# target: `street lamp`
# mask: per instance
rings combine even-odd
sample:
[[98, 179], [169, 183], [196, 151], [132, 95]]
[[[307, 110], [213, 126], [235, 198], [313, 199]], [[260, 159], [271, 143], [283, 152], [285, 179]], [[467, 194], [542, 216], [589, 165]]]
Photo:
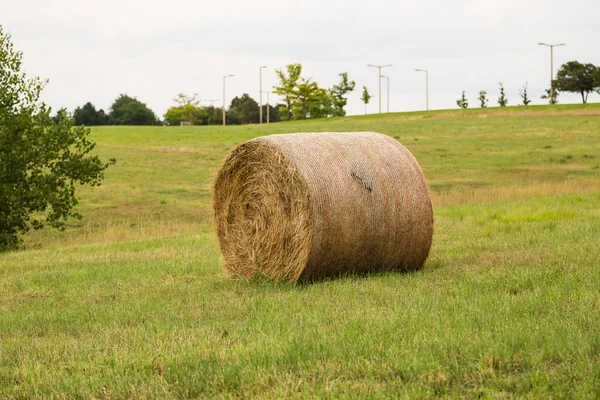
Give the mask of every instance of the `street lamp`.
[[266, 102], [267, 108], [266, 106], [267, 114], [267, 124], [271, 123], [270, 122], [270, 118], [269, 114], [270, 112], [270, 108], [269, 97], [270, 93], [273, 93], [270, 91], [265, 91], [263, 92], [267, 94], [267, 104]]
[[380, 65], [382, 66], [376, 65], [370, 65], [369, 63], [368, 67], [371, 67], [378, 68], [379, 72], [378, 76], [379, 78], [379, 113], [381, 113], [381, 77], [382, 77], [381, 73], [381, 69], [387, 67], [392, 67], [392, 65]]
[[426, 76], [426, 111], [428, 111], [428, 70], [419, 69], [415, 69], [415, 71], [420, 72], [425, 72]]
[[560, 46], [564, 46], [566, 44], [554, 44], [538, 43], [538, 45], [540, 45], [550, 47], [551, 59], [550, 78], [551, 76], [550, 85], [550, 100], [551, 104], [554, 104], [554, 98], [553, 77], [553, 48], [556, 47]]
[[223, 77], [223, 109], [222, 113], [223, 119], [223, 126], [226, 126], [226, 113], [225, 109], [226, 99], [226, 78], [232, 77], [235, 75], [231, 74]]
[[384, 76], [382, 75], [381, 77], [386, 79], [387, 81], [387, 113], [389, 113], [389, 98], [390, 100], [389, 91], [389, 78], [388, 76]]
[[261, 66], [259, 69], [259, 95], [260, 99], [259, 118], [260, 124], [262, 124], [263, 120], [262, 114], [263, 116], [262, 103], [262, 69], [266, 68], [266, 66]]
[[211, 106], [215, 107], [214, 106], [214, 102], [219, 101], [221, 100], [219, 99], [203, 99], [203, 101], [206, 101], [211, 103]]

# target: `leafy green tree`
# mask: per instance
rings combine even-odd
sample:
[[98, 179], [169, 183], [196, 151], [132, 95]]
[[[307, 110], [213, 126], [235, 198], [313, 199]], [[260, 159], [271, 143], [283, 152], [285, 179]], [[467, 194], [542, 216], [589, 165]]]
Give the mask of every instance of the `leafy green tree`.
[[140, 101], [125, 94], [121, 94], [113, 103], [111, 107], [110, 116], [111, 120], [114, 125], [156, 125], [160, 123], [153, 111], [147, 107], [145, 103], [140, 102]]
[[308, 110], [312, 119], [319, 118], [325, 118], [330, 117], [335, 115], [334, 106], [334, 101], [331, 91], [324, 90], [320, 94], [316, 101], [312, 102]]
[[45, 223], [61, 229], [68, 217], [81, 218], [79, 214], [72, 211], [78, 202], [75, 196], [75, 187], [79, 184], [99, 185], [103, 177], [103, 171], [116, 160], [104, 163], [98, 157], [89, 155], [96, 145], [87, 138], [90, 131], [82, 126], [73, 126], [74, 121], [65, 110], [58, 111], [56, 123], [51, 116], [51, 109], [38, 99], [46, 83], [38, 78], [28, 79], [21, 70], [22, 53], [15, 50], [8, 34], [4, 33], [0, 24], [0, 101], [0, 251], [16, 247], [21, 242], [20, 235], [32, 229], [41, 229]]
[[319, 87], [317, 83], [307, 79], [302, 78], [298, 84], [293, 96], [293, 106], [292, 111], [294, 119], [306, 119], [308, 112], [321, 102], [322, 102], [327, 95], [327, 91], [324, 89]]
[[590, 63], [584, 64], [575, 61], [571, 61], [563, 64], [557, 73], [553, 84], [554, 88], [564, 92], [580, 93], [582, 97], [582, 103], [587, 103], [589, 93], [600, 89], [600, 82], [598, 82], [598, 67]]
[[199, 106], [200, 101], [196, 99], [197, 95], [188, 96], [180, 92], [173, 100], [178, 104], [169, 108], [164, 116], [166, 122], [170, 125], [179, 125], [183, 122], [188, 122], [194, 125], [207, 125], [208, 113], [206, 109]]
[[338, 84], [333, 86], [330, 90], [333, 108], [333, 116], [345, 116], [347, 112], [343, 109], [347, 105], [347, 101], [346, 95], [354, 90], [355, 86], [356, 85], [354, 81], [349, 81], [347, 71], [339, 74], [341, 78], [341, 82]]
[[525, 84], [521, 90], [519, 92], [521, 99], [522, 97], [522, 102], [524, 106], [527, 106], [531, 101], [528, 97], [528, 95], [527, 90], [528, 86], [526, 82]]
[[463, 91], [460, 99], [456, 100], [457, 105], [461, 108], [465, 109], [468, 108], [468, 101], [465, 95], [465, 91]]
[[222, 124], [222, 108], [220, 107], [215, 107], [211, 105], [205, 108], [206, 111], [208, 116], [207, 119], [207, 125], [218, 125]]
[[73, 116], [77, 125], [95, 126], [102, 125], [109, 125], [109, 117], [102, 109], [96, 110], [95, 106], [88, 101], [86, 104], [81, 107], [77, 107], [74, 111]]
[[485, 91], [480, 91], [479, 94], [478, 100], [479, 100], [481, 108], [486, 108], [487, 106], [488, 99], [487, 98], [487, 92]]
[[259, 104], [246, 93], [239, 97], [235, 97], [231, 102], [228, 113], [230, 117], [229, 122], [232, 124], [244, 124], [259, 123], [260, 119], [259, 112]]
[[[279, 122], [282, 120], [281, 115], [279, 111], [279, 109], [281, 106], [285, 107], [285, 105], [281, 104], [278, 104], [274, 105], [269, 105], [269, 122]], [[263, 116], [267, 116], [266, 106], [265, 104], [265, 109], [263, 112]]]
[[367, 87], [365, 86], [363, 86], [363, 90], [362, 94], [361, 99], [365, 105], [365, 116], [367, 113], [367, 106], [369, 102], [372, 97], [368, 91]]
[[508, 102], [507, 97], [506, 99], [504, 88], [502, 83], [499, 83], [500, 93], [500, 95], [498, 99], [498, 105], [499, 103], [500, 107], [504, 107], [507, 106]]
[[[549, 104], [558, 104], [558, 100], [557, 99], [560, 93], [555, 87], [552, 91], [550, 88], [546, 89], [545, 90], [545, 94], [541, 96], [541, 99], [547, 99], [549, 100]], [[551, 96], [551, 92], [552, 94], [552, 99]]]
[[273, 92], [283, 98], [286, 106], [284, 110], [281, 109], [278, 111], [286, 113], [286, 120], [290, 120], [292, 117], [292, 103], [296, 95], [295, 90], [296, 92], [297, 83], [300, 77], [302, 70], [302, 66], [299, 62], [295, 64], [291, 64], [286, 67], [287, 73], [283, 69], [275, 70], [277, 76], [280, 82], [278, 87], [274, 85]]

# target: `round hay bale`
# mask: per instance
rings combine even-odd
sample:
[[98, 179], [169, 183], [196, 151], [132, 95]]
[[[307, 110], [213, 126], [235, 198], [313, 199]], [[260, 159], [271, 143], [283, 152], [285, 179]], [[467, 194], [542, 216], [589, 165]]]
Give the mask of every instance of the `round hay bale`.
[[216, 228], [225, 268], [232, 275], [242, 277], [262, 275], [271, 279], [293, 281], [300, 279], [312, 279], [349, 272], [360, 272], [376, 270], [413, 270], [421, 267], [428, 255], [433, 236], [433, 210], [424, 176], [416, 160], [406, 148], [389, 136], [370, 132], [324, 133], [275, 135], [256, 138], [236, 147], [225, 161], [214, 183], [213, 203]]

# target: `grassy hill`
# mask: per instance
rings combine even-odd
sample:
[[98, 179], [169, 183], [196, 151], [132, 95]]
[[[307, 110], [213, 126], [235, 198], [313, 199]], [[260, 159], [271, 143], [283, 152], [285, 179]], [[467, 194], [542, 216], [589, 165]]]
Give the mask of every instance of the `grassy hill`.
[[[0, 397], [68, 396], [79, 397], [307, 397], [406, 396], [417, 397], [464, 396], [596, 397], [600, 390], [600, 104], [581, 106], [538, 106], [390, 114], [256, 126], [220, 127], [103, 127], [92, 129], [100, 154], [119, 160], [108, 172], [103, 186], [80, 190], [82, 221], [71, 221], [65, 233], [46, 229], [26, 236], [26, 250], [0, 254]], [[210, 181], [232, 147], [258, 135], [316, 131], [376, 131], [395, 137], [417, 157], [428, 181], [435, 210], [435, 232], [432, 252], [423, 270], [415, 273], [385, 273], [292, 285], [230, 279], [222, 270], [210, 220]]]

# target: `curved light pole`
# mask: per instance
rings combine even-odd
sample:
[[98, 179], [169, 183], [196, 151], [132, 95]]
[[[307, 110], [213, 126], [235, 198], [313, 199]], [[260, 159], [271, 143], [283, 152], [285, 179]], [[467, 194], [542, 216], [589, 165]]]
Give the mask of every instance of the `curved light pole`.
[[261, 66], [259, 69], [259, 95], [260, 99], [259, 110], [259, 119], [261, 125], [263, 122], [263, 118], [262, 99], [262, 69], [266, 68], [266, 66]]
[[381, 77], [386, 79], [387, 81], [387, 113], [389, 113], [389, 103], [390, 99], [389, 92], [390, 88], [389, 87], [390, 83], [389, 82], [389, 78], [388, 76], [384, 76], [382, 75]]
[[369, 63], [368, 67], [371, 67], [378, 68], [379, 72], [378, 74], [379, 80], [379, 113], [381, 113], [381, 77], [382, 77], [381, 73], [381, 69], [387, 67], [392, 67], [392, 65], [380, 65], [382, 66], [376, 65], [370, 65]]
[[235, 75], [231, 74], [223, 77], [223, 107], [222, 114], [223, 122], [223, 126], [226, 126], [226, 116], [225, 105], [226, 99], [225, 101], [226, 95], [226, 78], [232, 77]]
[[538, 43], [538, 45], [540, 45], [550, 47], [551, 58], [550, 71], [550, 100], [551, 104], [554, 104], [554, 97], [553, 78], [553, 48], [556, 47], [560, 46], [564, 46], [566, 45], [562, 43], [560, 44], [554, 44]]
[[415, 71], [420, 72], [425, 72], [426, 76], [426, 111], [428, 111], [428, 70], [419, 69], [415, 69]]

